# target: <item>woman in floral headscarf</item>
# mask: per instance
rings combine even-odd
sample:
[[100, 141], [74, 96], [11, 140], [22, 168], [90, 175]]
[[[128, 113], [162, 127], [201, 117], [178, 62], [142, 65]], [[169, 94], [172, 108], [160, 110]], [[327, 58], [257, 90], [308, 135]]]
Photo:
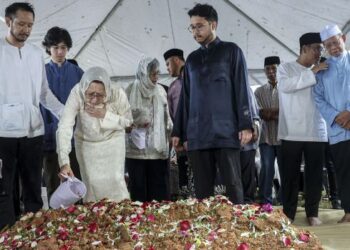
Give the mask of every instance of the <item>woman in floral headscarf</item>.
[[169, 200], [169, 189], [168, 185], [169, 171], [168, 163], [169, 151], [169, 143], [168, 139], [172, 128], [172, 123], [169, 114], [166, 93], [162, 86], [157, 84], [159, 72], [159, 62], [153, 58], [143, 58], [139, 63], [134, 83], [129, 86], [126, 91], [128, 96], [132, 111], [134, 122], [131, 132], [127, 136], [127, 143], [126, 164], [129, 175], [129, 187], [131, 199], [140, 201], [165, 200]]
[[82, 179], [87, 188], [87, 194], [83, 201], [96, 201], [106, 197], [118, 201], [129, 198], [129, 196], [124, 178], [125, 144], [125, 128], [132, 124], [132, 118], [130, 110], [130, 106], [125, 93], [122, 89], [111, 85], [110, 79], [106, 71], [99, 67], [93, 67], [86, 71], [81, 80], [72, 90], [66, 103], [63, 114], [59, 123], [57, 133], [57, 150], [59, 162], [61, 169], [60, 176], [65, 175], [72, 176], [73, 174], [69, 164], [69, 159], [68, 155], [71, 150], [71, 141], [74, 124], [75, 126], [74, 136], [76, 152], [80, 168]]

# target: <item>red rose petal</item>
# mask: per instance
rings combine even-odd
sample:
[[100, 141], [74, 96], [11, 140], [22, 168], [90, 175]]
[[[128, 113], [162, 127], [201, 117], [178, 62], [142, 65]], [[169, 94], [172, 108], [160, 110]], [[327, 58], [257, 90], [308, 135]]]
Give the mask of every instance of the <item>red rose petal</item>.
[[306, 243], [309, 242], [310, 237], [309, 234], [304, 233], [300, 233], [299, 238], [300, 240]]
[[248, 243], [241, 243], [237, 248], [237, 250], [249, 250], [249, 246]]
[[187, 220], [183, 220], [185, 221], [181, 221], [180, 224], [180, 230], [182, 231], [186, 231], [190, 229], [191, 227], [190, 222]]

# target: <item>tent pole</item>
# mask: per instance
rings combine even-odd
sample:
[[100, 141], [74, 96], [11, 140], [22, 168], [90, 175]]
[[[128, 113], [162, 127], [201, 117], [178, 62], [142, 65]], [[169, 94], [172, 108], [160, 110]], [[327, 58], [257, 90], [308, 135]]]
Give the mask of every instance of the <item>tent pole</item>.
[[87, 46], [95, 35], [97, 34], [100, 29], [108, 20], [112, 15], [116, 9], [120, 6], [123, 1], [124, 0], [118, 0], [111, 10], [108, 13], [102, 21], [97, 27], [94, 32], [90, 35], [86, 42], [79, 50], [76, 54], [75, 53], [74, 59], [78, 57]]

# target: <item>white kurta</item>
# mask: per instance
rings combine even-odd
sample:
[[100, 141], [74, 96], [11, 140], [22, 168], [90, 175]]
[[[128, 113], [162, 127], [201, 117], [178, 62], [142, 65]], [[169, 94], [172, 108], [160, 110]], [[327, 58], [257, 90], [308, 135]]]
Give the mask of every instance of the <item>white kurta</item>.
[[71, 150], [71, 139], [76, 117], [77, 121], [74, 134], [76, 154], [80, 169], [82, 180], [87, 187], [87, 194], [83, 201], [96, 201], [103, 198], [107, 198], [119, 201], [129, 198], [129, 195], [124, 178], [125, 142], [125, 128], [132, 124], [130, 108], [125, 92], [121, 88], [111, 87], [110, 92], [110, 100], [106, 103], [107, 112], [103, 119], [94, 118], [87, 114], [84, 109], [84, 101], [79, 92], [79, 87], [77, 84], [72, 90], [68, 99], [61, 119], [57, 131], [57, 151], [60, 165], [69, 164], [69, 159], [68, 155]]
[[20, 49], [11, 45], [2, 37], [0, 40], [0, 84], [1, 88], [0, 93], [0, 137], [10, 137], [14, 138], [25, 137], [35, 137], [44, 134], [44, 125], [39, 106], [40, 103], [53, 113], [58, 118], [63, 110], [63, 106], [52, 93], [48, 85], [43, 57], [41, 49], [29, 43], [27, 43]]
[[281, 64], [278, 68], [277, 74], [279, 90], [279, 114], [278, 139], [296, 141], [304, 141], [327, 142], [327, 137], [326, 124], [316, 107], [312, 94], [312, 88], [316, 83], [315, 75], [310, 69], [303, 66], [297, 62], [288, 62], [290, 63]]

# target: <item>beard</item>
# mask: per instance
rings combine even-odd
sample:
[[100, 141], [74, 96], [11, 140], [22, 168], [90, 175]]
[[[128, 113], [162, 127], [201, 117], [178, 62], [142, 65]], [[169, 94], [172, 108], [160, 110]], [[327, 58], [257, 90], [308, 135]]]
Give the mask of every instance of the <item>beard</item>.
[[23, 34], [16, 34], [12, 31], [14, 30], [10, 30], [10, 32], [13, 38], [18, 42], [25, 42], [29, 36], [30, 35], [25, 34], [21, 33]]

